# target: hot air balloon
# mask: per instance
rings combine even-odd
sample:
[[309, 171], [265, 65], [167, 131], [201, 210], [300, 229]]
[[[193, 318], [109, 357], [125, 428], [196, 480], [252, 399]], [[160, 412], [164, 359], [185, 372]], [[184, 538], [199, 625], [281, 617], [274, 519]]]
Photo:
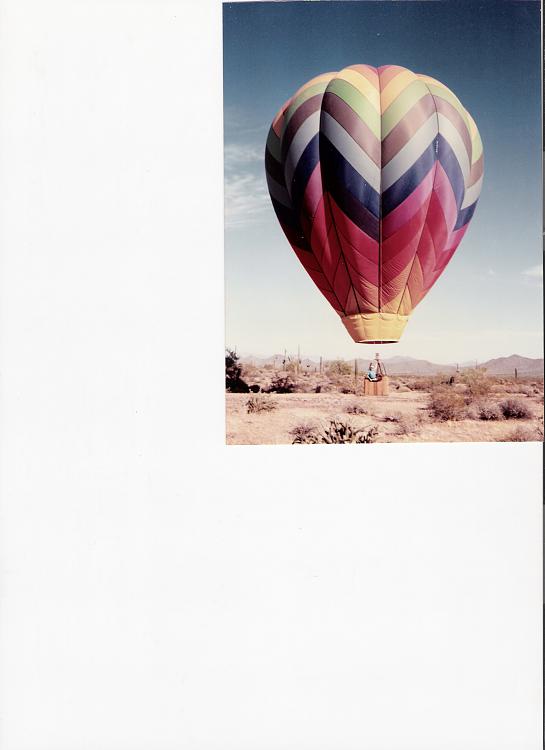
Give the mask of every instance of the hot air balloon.
[[377, 68], [360, 64], [317, 76], [302, 86], [277, 112], [268, 135], [265, 156], [267, 182], [274, 210], [286, 237], [310, 277], [341, 318], [354, 341], [362, 343], [397, 343], [410, 315], [442, 273], [462, 239], [475, 210], [483, 179], [483, 147], [476, 124], [454, 93], [438, 80], [392, 64]]

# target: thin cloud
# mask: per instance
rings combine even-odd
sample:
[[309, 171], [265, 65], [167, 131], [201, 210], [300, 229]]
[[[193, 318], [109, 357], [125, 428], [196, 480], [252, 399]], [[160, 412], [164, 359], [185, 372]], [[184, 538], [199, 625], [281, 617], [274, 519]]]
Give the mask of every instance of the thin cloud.
[[224, 150], [225, 178], [225, 228], [241, 227], [257, 223], [272, 209], [266, 186], [264, 167], [264, 147], [253, 143], [226, 143]]
[[522, 271], [522, 274], [525, 276], [535, 278], [543, 278], [543, 264], [538, 264]]
[[225, 226], [229, 228], [240, 227], [256, 223], [265, 216], [266, 211], [272, 210], [269, 197], [264, 182], [264, 178], [251, 173], [237, 173], [227, 176], [225, 180]]
[[233, 106], [229, 106], [224, 109], [224, 132], [230, 136], [246, 137], [259, 134], [261, 140], [265, 141], [269, 127], [269, 123], [256, 122], [250, 113], [244, 112], [238, 108]]
[[226, 144], [224, 148], [224, 162], [226, 171], [232, 170], [244, 164], [255, 164], [264, 160], [264, 148], [260, 148], [256, 145]]

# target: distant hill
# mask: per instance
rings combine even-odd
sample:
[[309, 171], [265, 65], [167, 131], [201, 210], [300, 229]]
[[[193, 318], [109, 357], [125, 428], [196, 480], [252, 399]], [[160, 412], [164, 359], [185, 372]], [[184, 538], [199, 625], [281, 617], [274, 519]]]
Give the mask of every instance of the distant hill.
[[[543, 357], [534, 359], [514, 354], [509, 356], [492, 359], [486, 362], [478, 362], [478, 367], [485, 368], [490, 375], [514, 375], [515, 367], [519, 376], [526, 376], [543, 377], [544, 363]], [[451, 374], [456, 371], [456, 364], [438, 364], [426, 360], [400, 356], [394, 356], [382, 360], [388, 373], [392, 375], [426, 375]], [[258, 357], [251, 355], [245, 355], [240, 358], [242, 363], [258, 367], [262, 367], [267, 364], [281, 368], [284, 360], [284, 354], [278, 354], [268, 357]], [[319, 364], [319, 357], [302, 357], [301, 364], [302, 368], [311, 368]], [[361, 358], [357, 360], [359, 373], [365, 371], [373, 358], [372, 354], [367, 358]], [[460, 362], [460, 370], [475, 366], [473, 362]], [[286, 361], [295, 361], [296, 357], [289, 354]], [[328, 361], [324, 357], [324, 364]], [[352, 364], [354, 360], [347, 360]]]
[[503, 357], [490, 360], [479, 366], [486, 368], [488, 374], [495, 375], [513, 375], [516, 367], [518, 375], [522, 375], [539, 377], [543, 377], [544, 362], [543, 358], [537, 359], [523, 357], [515, 354], [508, 357]]
[[[397, 356], [382, 359], [388, 375], [435, 375], [440, 373], [445, 374], [450, 374], [456, 371], [456, 365], [446, 365], [433, 363], [429, 361], [409, 357]], [[360, 371], [367, 368], [373, 357], [367, 359], [358, 359], [358, 368]]]

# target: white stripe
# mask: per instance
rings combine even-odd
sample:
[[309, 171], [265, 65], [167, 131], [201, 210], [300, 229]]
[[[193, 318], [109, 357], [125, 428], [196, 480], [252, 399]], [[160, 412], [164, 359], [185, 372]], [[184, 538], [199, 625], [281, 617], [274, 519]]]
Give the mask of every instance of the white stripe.
[[447, 117], [441, 113], [438, 113], [439, 127], [439, 131], [452, 149], [458, 161], [464, 177], [464, 184], [467, 185], [470, 173], [470, 167], [469, 158], [463, 141], [457, 129]]
[[378, 192], [380, 191], [380, 169], [360, 146], [334, 118], [323, 110], [320, 129], [340, 153], [363, 178]]
[[382, 170], [381, 190], [384, 191], [396, 182], [418, 159], [438, 135], [437, 117], [435, 112], [429, 118], [411, 138], [389, 162]]
[[482, 185], [483, 179], [483, 174], [476, 183], [466, 190], [463, 201], [461, 207], [462, 209], [467, 207], [473, 204], [478, 198], [481, 192]]
[[320, 117], [320, 111], [318, 110], [310, 115], [299, 128], [290, 145], [289, 150], [286, 156], [284, 167], [285, 179], [288, 192], [291, 197], [291, 183], [298, 163], [305, 149], [314, 136], [318, 133]]

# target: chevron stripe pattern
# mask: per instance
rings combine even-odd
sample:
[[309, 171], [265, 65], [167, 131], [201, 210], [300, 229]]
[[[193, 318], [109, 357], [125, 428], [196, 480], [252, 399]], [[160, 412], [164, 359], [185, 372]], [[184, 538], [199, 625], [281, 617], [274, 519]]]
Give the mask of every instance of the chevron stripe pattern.
[[483, 148], [476, 124], [458, 99], [442, 82], [392, 64], [378, 68], [365, 65], [354, 65], [337, 72], [323, 73], [302, 86], [279, 110], [270, 128], [265, 153], [265, 168], [270, 197], [279, 222], [296, 255], [323, 295], [343, 319], [358, 316], [370, 320], [373, 316], [407, 318], [442, 273], [462, 239], [475, 210], [483, 181]]

